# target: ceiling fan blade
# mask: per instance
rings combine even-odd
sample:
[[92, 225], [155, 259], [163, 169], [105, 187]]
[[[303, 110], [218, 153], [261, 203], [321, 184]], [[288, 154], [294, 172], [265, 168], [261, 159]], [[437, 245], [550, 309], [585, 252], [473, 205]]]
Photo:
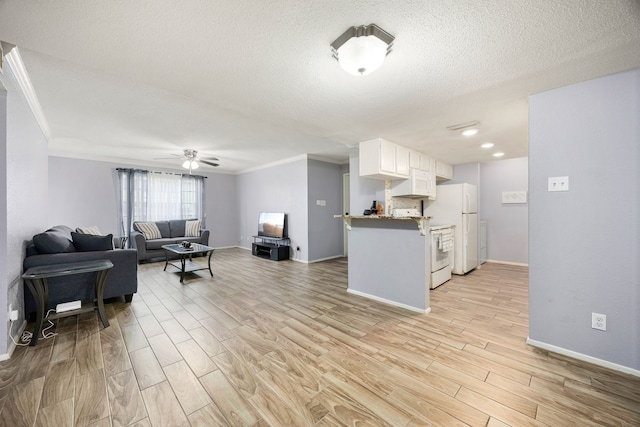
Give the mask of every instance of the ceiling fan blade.
[[215, 157], [202, 157], [199, 159], [206, 160], [214, 161], [219, 161], [219, 158]]
[[174, 156], [174, 157], [155, 158], [153, 159], [156, 160], [173, 160], [178, 159], [183, 157], [182, 155], [172, 154], [169, 155]]
[[210, 162], [210, 161], [200, 159], [198, 161], [204, 164], [206, 164], [215, 167], [219, 166], [219, 163]]

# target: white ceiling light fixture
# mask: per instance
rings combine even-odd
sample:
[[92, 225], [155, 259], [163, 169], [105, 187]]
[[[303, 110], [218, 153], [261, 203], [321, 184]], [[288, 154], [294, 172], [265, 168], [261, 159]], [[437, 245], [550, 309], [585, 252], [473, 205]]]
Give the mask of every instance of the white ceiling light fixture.
[[186, 169], [196, 169], [200, 166], [199, 165], [195, 160], [185, 160], [185, 161], [182, 166]]
[[491, 142], [488, 142], [481, 144], [480, 148], [486, 149], [494, 147], [495, 144]]
[[471, 128], [463, 131], [462, 130], [462, 135], [465, 136], [472, 136], [477, 134], [478, 133], [478, 129], [476, 128]]
[[391, 50], [392, 44], [395, 38], [384, 30], [373, 23], [367, 26], [351, 27], [347, 30], [331, 44], [333, 56], [338, 62], [342, 69], [351, 74], [357, 76], [367, 75], [378, 69], [383, 63], [386, 56]]
[[495, 157], [501, 157], [505, 155], [505, 153], [503, 152], [497, 152], [492, 155]]

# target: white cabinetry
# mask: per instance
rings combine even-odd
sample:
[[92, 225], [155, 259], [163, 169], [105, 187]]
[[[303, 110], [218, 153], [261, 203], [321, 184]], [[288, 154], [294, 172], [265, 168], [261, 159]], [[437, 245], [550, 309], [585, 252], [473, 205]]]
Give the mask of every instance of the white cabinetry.
[[435, 171], [435, 160], [428, 156], [419, 152], [411, 150], [410, 153], [410, 168], [415, 169], [419, 169], [425, 171]]
[[438, 180], [444, 180], [453, 178], [453, 168], [451, 165], [438, 161], [436, 161], [436, 170], [435, 172], [437, 181]]
[[372, 178], [384, 179], [403, 178], [407, 178], [409, 174], [410, 150], [406, 148], [380, 138], [362, 142], [359, 145], [359, 175]]

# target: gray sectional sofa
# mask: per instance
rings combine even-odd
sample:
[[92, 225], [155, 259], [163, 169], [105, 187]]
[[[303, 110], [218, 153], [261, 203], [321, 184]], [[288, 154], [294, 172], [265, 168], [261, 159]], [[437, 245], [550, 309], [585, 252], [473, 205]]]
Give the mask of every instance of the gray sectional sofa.
[[[114, 266], [110, 271], [106, 279], [103, 297], [107, 299], [117, 297], [124, 297], [126, 302], [130, 302], [137, 291], [137, 255], [134, 249], [113, 249], [113, 235], [101, 236], [89, 236], [76, 233], [69, 227], [60, 225], [34, 236], [32, 241], [27, 243], [26, 256], [23, 262], [23, 272], [32, 267], [103, 259], [110, 260]], [[76, 300], [91, 301], [95, 298], [95, 273], [89, 273], [62, 277], [48, 278], [49, 288], [48, 308], [55, 308], [57, 304]], [[36, 309], [32, 295], [27, 286], [24, 286], [25, 310], [25, 316], [35, 313]]]
[[181, 220], [153, 221], [161, 234], [161, 238], [156, 238], [148, 239], [143, 232], [144, 228], [141, 222], [134, 222], [133, 226], [134, 230], [130, 234], [130, 240], [132, 247], [137, 250], [138, 258], [138, 262], [145, 262], [157, 259], [165, 260], [164, 250], [162, 248], [163, 245], [180, 243], [186, 241], [207, 245], [209, 244], [210, 230], [200, 229], [197, 236], [186, 236], [187, 233], [186, 226], [187, 221], [198, 221], [183, 219]]

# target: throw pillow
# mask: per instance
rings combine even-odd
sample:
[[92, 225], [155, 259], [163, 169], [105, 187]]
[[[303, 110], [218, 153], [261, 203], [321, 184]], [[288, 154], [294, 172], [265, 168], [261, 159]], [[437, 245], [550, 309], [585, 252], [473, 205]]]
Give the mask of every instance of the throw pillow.
[[201, 220], [194, 220], [192, 221], [186, 221], [185, 230], [185, 237], [200, 237], [201, 231]]
[[158, 239], [162, 238], [160, 231], [157, 226], [154, 222], [139, 222], [135, 224], [138, 229], [144, 236], [146, 240]]
[[33, 242], [36, 249], [40, 254], [49, 254], [60, 253], [75, 252], [76, 250], [72, 242], [70, 231], [54, 228], [33, 236]]
[[72, 232], [73, 243], [76, 249], [81, 252], [98, 251], [110, 250], [113, 249], [113, 235], [111, 234], [104, 236], [99, 236], [95, 235], [78, 233]]
[[79, 227], [75, 229], [76, 233], [92, 235], [98, 235], [98, 236], [102, 235], [98, 227], [96, 226], [91, 226], [87, 227]]

